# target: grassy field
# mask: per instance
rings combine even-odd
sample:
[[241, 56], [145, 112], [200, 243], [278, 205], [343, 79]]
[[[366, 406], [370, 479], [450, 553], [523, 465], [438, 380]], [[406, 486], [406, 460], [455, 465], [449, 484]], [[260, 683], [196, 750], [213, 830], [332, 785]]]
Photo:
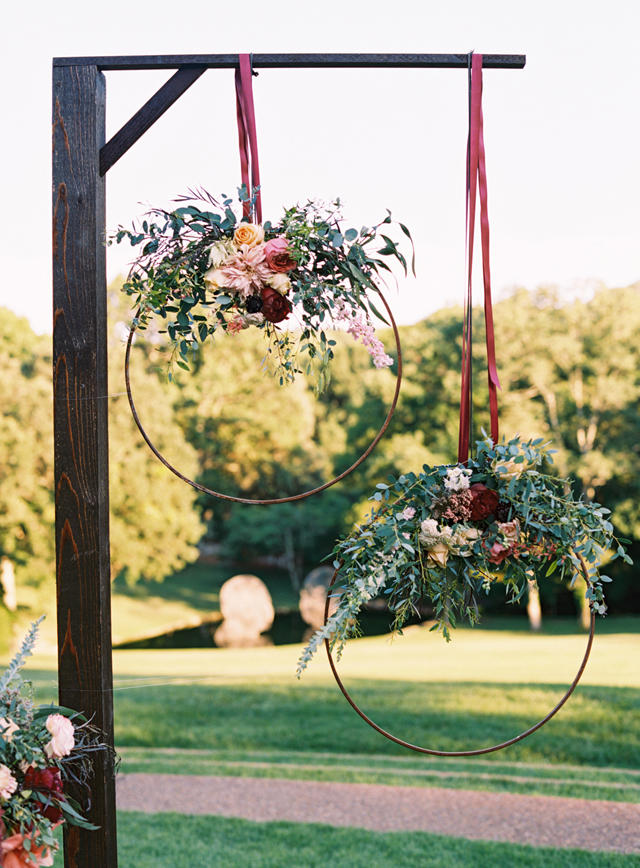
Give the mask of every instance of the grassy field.
[[[119, 815], [119, 863], [122, 868], [188, 868], [322, 868], [330, 865], [339, 868], [408, 868], [423, 866], [430, 868], [485, 868], [544, 868], [561, 865], [565, 868], [627, 868], [638, 864], [637, 857], [616, 854], [594, 853], [570, 849], [560, 851], [549, 848], [536, 848], [505, 843], [466, 840], [417, 832], [379, 833], [347, 828], [335, 828], [316, 824], [258, 823], [228, 818], [185, 816], [176, 814], [154, 815], [127, 813]], [[55, 868], [63, 864], [58, 857]]]
[[[293, 675], [300, 645], [231, 650], [115, 651], [116, 740], [125, 772], [237, 775], [457, 788], [639, 802], [640, 794], [640, 618], [611, 618], [599, 623], [595, 647], [582, 683], [560, 714], [538, 732], [507, 751], [478, 758], [442, 760], [405, 752], [370, 729], [351, 711], [331, 678], [323, 653], [299, 683]], [[555, 704], [572, 678], [584, 651], [585, 639], [572, 621], [547, 622], [543, 635], [533, 635], [513, 621], [495, 620], [482, 629], [460, 629], [450, 645], [424, 628], [411, 628], [397, 641], [378, 636], [351, 642], [339, 667], [345, 682], [365, 711], [386, 728], [419, 744], [452, 750], [495, 743], [530, 726]], [[125, 813], [120, 816], [119, 845], [123, 867], [168, 866], [305, 866], [479, 866], [622, 866], [638, 864], [638, 857], [452, 839], [423, 833], [384, 833], [285, 823], [264, 824], [219, 818]], [[36, 655], [29, 673], [41, 700], [55, 698], [55, 658]]]
[[[328, 673], [326, 661], [320, 657], [299, 683], [293, 676], [299, 646], [235, 650], [119, 651], [113, 656], [116, 675], [116, 738], [125, 771], [240, 775], [467, 788], [640, 802], [640, 684], [638, 620], [610, 620], [598, 638], [582, 685], [558, 716], [534, 735], [505, 752], [472, 759], [431, 758], [406, 752], [368, 728], [349, 708]], [[510, 630], [501, 622], [494, 629], [460, 630], [451, 645], [417, 627], [390, 645], [386, 636], [352, 641], [341, 666], [345, 681], [365, 711], [384, 727], [416, 743], [448, 750], [484, 746], [505, 739], [530, 726], [553, 706], [572, 677], [584, 649], [585, 636], [571, 632], [573, 625], [557, 623], [545, 636]], [[33, 662], [43, 668], [32, 673], [41, 698], [54, 697], [55, 678], [42, 657]]]

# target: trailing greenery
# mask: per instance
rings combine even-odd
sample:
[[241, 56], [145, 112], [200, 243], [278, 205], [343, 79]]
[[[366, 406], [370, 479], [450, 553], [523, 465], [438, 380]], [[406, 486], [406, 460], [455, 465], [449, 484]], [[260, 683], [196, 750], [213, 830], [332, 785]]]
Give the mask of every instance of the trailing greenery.
[[583, 572], [588, 583], [586, 596], [594, 612], [605, 614], [603, 584], [612, 580], [598, 570], [605, 551], [614, 548], [610, 561], [618, 557], [631, 563], [608, 518], [610, 510], [573, 494], [571, 482], [542, 472], [542, 464], [551, 462], [551, 449], [540, 439], [524, 441], [518, 437], [494, 445], [489, 438], [477, 442], [475, 457], [464, 465], [424, 466], [422, 472], [404, 474], [388, 483], [378, 483], [370, 518], [334, 548], [334, 566], [339, 572], [336, 610], [312, 638], [299, 660], [299, 676], [325, 638], [340, 656], [347, 639], [358, 634], [358, 616], [363, 605], [379, 595], [386, 597], [395, 630], [400, 630], [425, 598], [433, 608], [435, 623], [432, 629], [441, 629], [446, 639], [461, 618], [474, 624], [478, 619], [478, 600], [498, 581], [504, 585], [508, 601], [518, 602], [543, 569], [545, 578], [558, 571], [561, 580], [573, 581]]
[[[335, 343], [325, 328], [341, 322], [366, 344], [378, 368], [393, 363], [373, 334], [371, 315], [385, 321], [371, 297], [380, 293], [379, 280], [381, 272], [391, 270], [384, 257], [395, 259], [407, 273], [407, 260], [394, 241], [380, 229], [392, 223], [390, 214], [375, 226], [343, 229], [339, 199], [328, 205], [311, 201], [288, 208], [278, 223], [253, 224], [248, 217], [238, 220], [231, 198], [224, 196], [219, 200], [202, 190], [192, 191], [175, 201], [189, 203], [171, 211], [152, 209], [140, 225], [129, 230], [119, 226], [113, 237], [118, 244], [126, 239], [133, 246], [141, 246], [141, 252], [122, 287], [138, 308], [133, 325], [143, 330], [156, 315], [161, 318], [174, 348], [170, 358], [187, 371], [194, 349], [220, 331], [232, 334], [252, 326], [264, 331], [268, 347], [265, 359], [282, 386], [303, 372], [316, 377], [318, 393], [326, 386]], [[299, 333], [276, 328], [295, 312], [299, 322]], [[411, 240], [408, 227], [398, 224], [402, 232]], [[246, 201], [246, 189], [239, 190], [241, 204]]]

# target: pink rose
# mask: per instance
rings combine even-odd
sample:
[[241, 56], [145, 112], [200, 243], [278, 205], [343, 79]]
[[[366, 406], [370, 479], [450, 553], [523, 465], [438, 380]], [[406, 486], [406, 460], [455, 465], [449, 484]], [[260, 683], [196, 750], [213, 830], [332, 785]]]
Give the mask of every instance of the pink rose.
[[71, 753], [75, 743], [74, 734], [74, 727], [71, 721], [67, 718], [60, 714], [53, 714], [48, 716], [45, 726], [52, 737], [51, 741], [45, 745], [45, 752], [49, 758], [60, 758], [66, 756]]
[[295, 260], [290, 257], [288, 240], [284, 237], [280, 236], [266, 242], [264, 249], [265, 257], [267, 264], [272, 271], [279, 272], [286, 272], [295, 268], [297, 264]]
[[497, 565], [501, 564], [512, 552], [512, 548], [509, 546], [505, 546], [495, 541], [489, 550], [489, 555], [488, 559], [490, 563]]

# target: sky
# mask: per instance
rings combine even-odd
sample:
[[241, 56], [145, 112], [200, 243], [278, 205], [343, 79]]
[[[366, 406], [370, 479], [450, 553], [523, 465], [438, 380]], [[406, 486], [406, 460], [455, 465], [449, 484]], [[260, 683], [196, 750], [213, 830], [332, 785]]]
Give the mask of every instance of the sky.
[[[35, 1], [13, 5], [4, 14], [6, 39], [1, 57], [4, 130], [1, 143], [3, 204], [0, 208], [1, 305], [27, 316], [38, 332], [51, 331], [51, 150], [50, 139], [51, 59], [55, 56], [256, 52], [468, 52], [527, 54], [525, 70], [485, 70], [484, 104], [493, 284], [497, 298], [520, 286], [556, 285], [567, 297], [586, 296], [599, 286], [623, 286], [639, 281], [640, 117], [638, 110], [640, 5], [626, 0], [573, 0], [424, 2], [344, 0], [220, 3], [192, 0], [187, 4], [157, 0], [152, 4]], [[464, 287], [464, 186], [467, 104], [465, 70], [262, 70], [254, 82], [265, 218], [277, 219], [283, 205], [308, 198], [343, 199], [347, 225], [371, 225], [389, 210], [412, 230], [417, 250], [417, 279], [401, 279], [388, 295], [399, 323], [412, 323], [446, 304], [462, 302]], [[129, 223], [152, 205], [166, 206], [189, 187], [202, 186], [214, 193], [233, 193], [239, 182], [233, 75], [229, 69], [208, 71], [109, 172], [107, 183], [107, 228]], [[172, 75], [170, 71], [107, 73], [107, 139]], [[131, 249], [109, 248], [108, 279], [126, 271]]]

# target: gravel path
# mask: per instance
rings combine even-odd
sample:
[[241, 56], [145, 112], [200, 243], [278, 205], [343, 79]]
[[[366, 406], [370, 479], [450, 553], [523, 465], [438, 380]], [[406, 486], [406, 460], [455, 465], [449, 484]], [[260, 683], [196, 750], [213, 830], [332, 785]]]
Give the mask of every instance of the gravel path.
[[118, 809], [153, 813], [170, 812], [236, 817], [257, 821], [315, 822], [338, 826], [352, 826], [381, 831], [418, 830], [473, 839], [484, 839], [562, 848], [574, 847], [594, 851], [604, 850], [640, 854], [640, 804], [450, 789], [253, 778], [150, 774], [119, 774], [117, 785]]

